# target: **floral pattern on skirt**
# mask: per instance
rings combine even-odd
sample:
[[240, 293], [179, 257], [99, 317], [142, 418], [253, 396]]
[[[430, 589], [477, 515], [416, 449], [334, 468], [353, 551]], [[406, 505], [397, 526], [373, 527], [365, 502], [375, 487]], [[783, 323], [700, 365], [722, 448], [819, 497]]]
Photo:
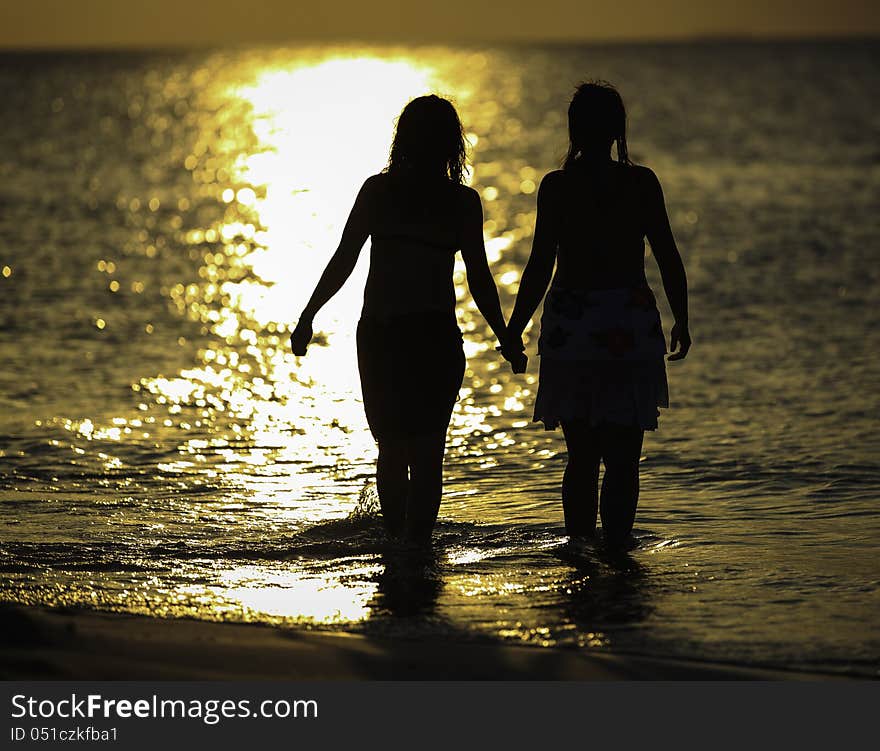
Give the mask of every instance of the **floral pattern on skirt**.
[[555, 429], [562, 421], [587, 420], [594, 426], [604, 422], [638, 426], [649, 431], [657, 428], [658, 407], [668, 407], [668, 386], [665, 367], [666, 348], [659, 315], [653, 293], [646, 284], [633, 287], [599, 290], [576, 290], [553, 287], [548, 294], [541, 322], [539, 349], [541, 360], [538, 393], [536, 399], [534, 421], [544, 421], [545, 429]]

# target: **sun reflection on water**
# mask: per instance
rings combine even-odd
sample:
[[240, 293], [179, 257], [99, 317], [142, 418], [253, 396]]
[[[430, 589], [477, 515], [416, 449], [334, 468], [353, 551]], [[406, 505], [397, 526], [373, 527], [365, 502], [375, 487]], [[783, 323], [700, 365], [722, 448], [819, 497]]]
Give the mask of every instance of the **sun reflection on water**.
[[[269, 576], [261, 567], [243, 566], [224, 572], [221, 578], [221, 586], [210, 589], [217, 600], [240, 604], [243, 610], [259, 620], [278, 618], [289, 620], [293, 619], [322, 624], [352, 623], [362, 620], [368, 615], [368, 605], [376, 590], [376, 583], [361, 581], [359, 586], [341, 586], [331, 577], [304, 576], [293, 572], [277, 572]], [[377, 567], [373, 566], [355, 572], [359, 574], [375, 574]]]
[[[267, 525], [343, 518], [350, 508], [349, 496], [364, 480], [340, 481], [340, 468], [351, 467], [355, 478], [368, 476], [376, 452], [360, 404], [360, 386], [354, 361], [354, 336], [366, 266], [362, 260], [350, 283], [324, 310], [315, 325], [319, 332], [307, 358], [295, 359], [288, 351], [286, 335], [338, 242], [348, 212], [362, 181], [384, 167], [397, 115], [408, 100], [431, 89], [433, 71], [412, 61], [360, 55], [321, 59], [305, 64], [267, 67], [221, 88], [212, 96], [234, 102], [231, 111], [245, 113], [244, 129], [252, 135], [221, 170], [227, 184], [218, 194], [226, 209], [222, 221], [188, 230], [183, 237], [203, 261], [198, 282], [180, 283], [170, 291], [180, 311], [201, 321], [216, 341], [199, 352], [201, 363], [172, 378], [147, 379], [139, 385], [175, 419], [194, 411], [206, 419], [211, 438], [195, 437], [180, 447], [178, 461], [163, 464], [165, 472], [193, 472], [203, 454], [256, 505], [265, 498], [271, 510]], [[296, 617], [319, 622], [361, 620], [372, 591], [357, 593], [330, 577], [289, 575], [282, 583], [262, 571], [232, 570], [221, 575], [222, 586], [212, 588], [216, 603], [239, 603], [244, 610], [271, 617]], [[329, 484], [336, 486], [314, 504], [314, 491]], [[198, 172], [199, 162], [187, 165]]]
[[[362, 180], [383, 167], [396, 116], [407, 100], [429, 89], [430, 71], [409, 61], [349, 56], [256, 71], [245, 81], [230, 82], [213, 96], [238, 102], [255, 141], [243, 145], [222, 172], [229, 185], [219, 193], [227, 208], [222, 223], [189, 229], [184, 238], [193, 248], [202, 248], [201, 282], [177, 285], [170, 292], [180, 311], [197, 317], [217, 339], [217, 344], [200, 352], [202, 363], [174, 379], [156, 378], [142, 384], [161, 403], [195, 405], [230, 417], [229, 432], [260, 437], [282, 452], [294, 448], [301, 460], [308, 455], [326, 465], [340, 432], [347, 436], [349, 458], [363, 462], [374, 452], [358, 402], [359, 382], [350, 362], [364, 266], [320, 318], [317, 343], [334, 339], [335, 347], [313, 346], [309, 357], [297, 362], [287, 351], [286, 334], [335, 247], [350, 206]], [[188, 165], [196, 173], [200, 168], [198, 160]], [[297, 439], [308, 432], [308, 442]]]
[[[852, 326], [853, 316], [877, 309], [867, 224], [852, 221], [854, 210], [870, 217], [880, 184], [865, 170], [872, 97], [849, 97], [844, 131], [835, 99], [802, 76], [774, 79], [770, 94], [741, 91], [709, 102], [686, 140], [673, 113], [686, 107], [704, 49], [634, 68], [630, 50], [312, 47], [99, 57], [22, 59], [8, 87], [3, 225], [14, 242], [0, 263], [0, 316], [4, 334], [2, 528], [3, 599], [33, 604], [94, 607], [167, 616], [339, 624], [373, 633], [483, 634], [544, 644], [604, 646], [662, 654], [823, 666], [876, 674], [874, 516], [869, 505], [875, 472], [875, 325]], [[375, 510], [352, 514], [372, 488], [375, 448], [361, 414], [352, 337], [364, 268], [318, 318], [319, 339], [302, 362], [288, 354], [289, 327], [331, 252], [360, 181], [383, 166], [394, 117], [407, 98], [432, 90], [453, 96], [474, 148], [471, 182], [483, 198], [486, 246], [506, 312], [528, 254], [540, 176], [556, 165], [565, 148], [565, 105], [586, 61], [623, 82], [633, 104], [633, 154], [663, 175], [673, 227], [680, 237], [703, 333], [697, 359], [671, 370], [676, 402], [658, 435], [646, 438], [636, 560], [645, 571], [622, 572], [560, 549], [563, 438], [530, 424], [537, 363], [523, 379], [510, 376], [468, 295], [462, 266], [456, 268], [459, 316], [470, 361], [450, 432], [435, 561], [411, 582], [387, 554]], [[876, 89], [876, 72], [862, 46], [785, 50], [800, 71], [845, 65], [860, 91]], [[729, 113], [752, 109], [770, 124], [781, 105], [804, 97], [813, 104], [745, 142]], [[732, 48], [696, 83], [713, 92], [745, 59]], [[400, 602], [418, 601], [422, 622], [401, 616]], [[822, 298], [829, 285], [837, 305], [821, 310], [802, 301]], [[656, 263], [647, 263], [651, 284], [660, 292]], [[767, 68], [768, 56], [754, 53], [753, 70]], [[728, 351], [731, 334], [741, 343], [739, 358]], [[806, 520], [794, 538], [787, 520]], [[786, 216], [822, 218], [785, 225]], [[855, 430], [864, 441], [838, 441]]]
[[[370, 613], [375, 574], [345, 565], [343, 578], [292, 561], [290, 539], [303, 531], [346, 519], [372, 483], [376, 450], [362, 411], [354, 341], [369, 250], [365, 248], [352, 279], [317, 317], [315, 342], [304, 359], [289, 353], [287, 334], [336, 246], [354, 198], [363, 180], [384, 168], [397, 116], [408, 100], [430, 91], [448, 92], [445, 52], [410, 58], [387, 53], [324, 52], [308, 57], [245, 61], [216, 77], [204, 76], [192, 108], [199, 133], [178, 159], [193, 181], [187, 195], [118, 196], [116, 205], [144, 224], [142, 254], [158, 263], [172, 248], [191, 260], [194, 273], [180, 275], [161, 290], [177, 315], [200, 327], [193, 361], [173, 372], [144, 377], [132, 385], [137, 411], [135, 416], [64, 421], [63, 427], [77, 439], [96, 442], [96, 449], [134, 443], [159, 449], [150, 469], [167, 481], [174, 504], [161, 518], [197, 550], [212, 536], [204, 529], [186, 532], [187, 523], [210, 523], [219, 550], [231, 540], [252, 539], [257, 548], [270, 551], [267, 563], [243, 568], [221, 555], [207, 581], [174, 589], [174, 605], [210, 618], [231, 616], [335, 623], [362, 620]], [[527, 423], [522, 418], [497, 427], [506, 414], [524, 412], [534, 377], [527, 376], [524, 384], [503, 379], [488, 327], [468, 294], [464, 266], [459, 258], [453, 275], [469, 367], [449, 431], [448, 450], [466, 471], [493, 471], [500, 463], [494, 453], [517, 443], [508, 430]], [[532, 215], [524, 211], [508, 222], [505, 201], [509, 193], [528, 194], [536, 170], [515, 164], [516, 184], [504, 182], [509, 169], [494, 160], [481, 160], [471, 179], [486, 203], [485, 245], [503, 296], [515, 290], [519, 274], [505, 256], [530, 233]], [[468, 65], [470, 86], [457, 88], [455, 97], [471, 143], [484, 148], [495, 113], [474, 97], [476, 72]], [[167, 210], [170, 241], [147, 232]], [[449, 489], [447, 506], [454, 514], [471, 491]], [[497, 591], [496, 581], [474, 581], [466, 591]], [[101, 258], [96, 267], [100, 274], [116, 274], [116, 262]], [[480, 560], [484, 555], [465, 548], [461, 561]], [[270, 562], [276, 556], [292, 562], [279, 567]], [[188, 339], [174, 331], [177, 344], [184, 348]], [[124, 607], [137, 607], [127, 594]]]
[[[261, 72], [254, 84], [233, 88], [234, 95], [250, 103], [253, 109], [253, 124], [262, 148], [253, 153], [243, 154], [235, 164], [234, 173], [241, 180], [263, 187], [253, 206], [259, 217], [261, 230], [257, 239], [262, 247], [246, 259], [257, 276], [272, 287], [260, 289], [253, 286], [238, 288], [237, 307], [263, 326], [271, 322], [290, 322], [299, 311], [294, 306], [304, 303], [335, 246], [361, 181], [384, 168], [396, 117], [406, 102], [430, 89], [430, 71], [407, 61], [355, 57], [329, 60], [311, 66]], [[328, 313], [320, 318], [325, 331], [352, 330], [359, 313], [361, 277], [356, 277], [328, 307]]]

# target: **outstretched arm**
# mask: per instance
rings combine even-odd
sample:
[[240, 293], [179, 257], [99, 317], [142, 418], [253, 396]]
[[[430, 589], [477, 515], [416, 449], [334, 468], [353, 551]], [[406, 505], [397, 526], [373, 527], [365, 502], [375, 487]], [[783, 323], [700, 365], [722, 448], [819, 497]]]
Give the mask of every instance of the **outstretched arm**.
[[478, 308], [486, 319], [499, 341], [504, 341], [506, 329], [495, 282], [488, 264], [483, 237], [483, 217], [481, 201], [476, 191], [469, 189], [465, 192], [461, 241], [461, 250], [466, 269], [469, 289]]
[[666, 295], [675, 320], [670, 336], [670, 360], [680, 360], [686, 356], [691, 345], [688, 323], [688, 294], [686, 272], [672, 232], [660, 183], [653, 171], [648, 171], [647, 186], [648, 215], [647, 236], [654, 256], [657, 261]]
[[557, 190], [555, 179], [549, 175], [542, 180], [538, 193], [536, 223], [531, 254], [521, 277], [514, 309], [508, 324], [508, 342], [510, 347], [522, 346], [521, 336], [545, 294], [551, 279], [555, 263], [558, 243], [556, 213], [558, 209], [558, 198], [555, 194]]
[[356, 199], [343, 231], [339, 246], [328, 263], [299, 319], [295, 328], [291, 335], [291, 344], [294, 355], [305, 355], [307, 347], [313, 335], [312, 322], [317, 313], [339, 290], [353, 272], [361, 250], [369, 234], [369, 212], [371, 183], [368, 179], [362, 187]]

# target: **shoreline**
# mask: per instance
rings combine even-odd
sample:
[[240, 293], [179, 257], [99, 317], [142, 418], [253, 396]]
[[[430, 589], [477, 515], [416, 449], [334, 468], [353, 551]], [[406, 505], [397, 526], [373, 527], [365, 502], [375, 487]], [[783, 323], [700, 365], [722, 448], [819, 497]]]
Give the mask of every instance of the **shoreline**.
[[375, 638], [358, 634], [289, 629], [263, 624], [200, 621], [192, 619], [167, 619], [102, 611], [58, 609], [0, 603], [0, 679], [7, 681], [38, 680], [243, 680], [256, 681], [490, 680], [595, 681], [620, 680], [862, 680], [857, 676], [791, 671], [693, 661], [488, 642]]

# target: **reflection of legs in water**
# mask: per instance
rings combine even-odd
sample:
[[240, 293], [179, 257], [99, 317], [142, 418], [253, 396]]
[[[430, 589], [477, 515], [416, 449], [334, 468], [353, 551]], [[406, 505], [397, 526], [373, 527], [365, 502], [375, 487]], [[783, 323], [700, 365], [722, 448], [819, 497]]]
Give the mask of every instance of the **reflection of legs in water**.
[[562, 494], [566, 531], [570, 537], [592, 537], [595, 533], [598, 504], [598, 475], [601, 452], [596, 431], [583, 421], [573, 421], [562, 424], [568, 451], [568, 462], [564, 473]]
[[410, 542], [422, 545], [430, 542], [431, 533], [438, 514], [442, 493], [442, 471], [445, 448], [445, 430], [441, 433], [413, 438], [408, 443], [408, 458], [410, 470], [409, 494], [406, 507], [406, 538]]
[[[641, 428], [606, 424], [592, 428], [585, 420], [562, 423], [569, 455], [563, 481], [563, 504], [567, 534], [571, 536], [589, 537], [595, 533], [596, 515], [598, 504], [602, 521], [603, 535], [606, 542], [616, 545], [624, 542], [631, 532], [636, 512], [639, 492], [639, 461], [643, 437]], [[600, 458], [605, 467], [600, 500], [597, 485]]]
[[386, 530], [393, 537], [400, 537], [404, 533], [407, 499], [409, 491], [409, 485], [406, 441], [401, 439], [379, 440], [379, 452], [377, 464], [377, 487], [382, 515]]
[[604, 539], [611, 544], [622, 544], [629, 536], [634, 522], [639, 494], [639, 462], [644, 432], [640, 427], [617, 426], [609, 424], [600, 426], [603, 461], [605, 468], [601, 491], [600, 510]]

